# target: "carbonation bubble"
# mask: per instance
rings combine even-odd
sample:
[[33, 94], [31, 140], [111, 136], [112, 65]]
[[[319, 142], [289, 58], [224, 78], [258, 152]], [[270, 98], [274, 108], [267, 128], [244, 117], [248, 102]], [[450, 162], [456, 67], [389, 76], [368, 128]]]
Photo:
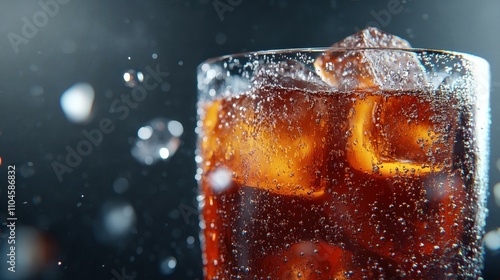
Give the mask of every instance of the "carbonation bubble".
[[123, 75], [123, 78], [126, 86], [132, 88], [136, 86], [144, 81], [144, 74], [141, 72], [130, 69], [126, 71], [125, 71]]
[[137, 134], [138, 137], [131, 150], [133, 157], [142, 164], [150, 165], [160, 160], [166, 160], [173, 156], [177, 150], [180, 144], [180, 137], [183, 133], [183, 125], [178, 121], [161, 118], [157, 118], [150, 121], [139, 128]]

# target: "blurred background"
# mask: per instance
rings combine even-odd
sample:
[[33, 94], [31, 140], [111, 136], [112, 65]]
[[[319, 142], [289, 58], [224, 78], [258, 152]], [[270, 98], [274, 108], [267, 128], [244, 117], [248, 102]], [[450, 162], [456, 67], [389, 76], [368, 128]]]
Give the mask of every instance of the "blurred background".
[[[497, 52], [500, 41], [500, 1], [433, 0], [325, 0], [319, 1], [181, 0], [91, 1], [65, 0], [12, 1], [0, 0], [0, 222], [0, 279], [202, 279], [202, 272], [195, 179], [196, 68], [204, 59], [225, 54], [266, 49], [328, 46], [368, 25], [376, 26], [409, 40], [414, 47], [454, 50], [479, 55], [490, 62], [492, 77], [491, 100], [492, 116], [490, 177], [484, 279], [500, 279], [500, 149], [497, 144], [500, 139], [500, 57]], [[16, 273], [8, 272], [10, 222], [9, 217], [16, 217]], [[16, 165], [15, 214], [8, 215], [8, 165]]]

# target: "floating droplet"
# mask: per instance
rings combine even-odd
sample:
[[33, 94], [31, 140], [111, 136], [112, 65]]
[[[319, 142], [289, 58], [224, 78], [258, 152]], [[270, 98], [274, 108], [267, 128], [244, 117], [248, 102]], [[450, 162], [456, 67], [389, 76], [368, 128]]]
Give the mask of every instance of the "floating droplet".
[[73, 122], [77, 123], [81, 123], [87, 121], [90, 116], [95, 95], [93, 87], [87, 83], [77, 83], [68, 89], [61, 95], [60, 102], [63, 111], [68, 119]]
[[498, 228], [498, 229], [490, 231], [487, 233], [485, 235], [483, 240], [486, 247], [487, 248], [493, 251], [499, 250], [500, 248], [500, 228]]
[[22, 165], [20, 169], [20, 175], [25, 178], [29, 177], [35, 174], [35, 170], [32, 162], [28, 162], [28, 163]]
[[133, 208], [130, 204], [120, 203], [113, 203], [104, 205], [103, 210], [103, 214], [104, 228], [107, 234], [112, 237], [114, 236], [117, 237], [122, 236], [128, 232], [135, 223], [135, 212]]
[[215, 38], [215, 42], [220, 45], [224, 44], [226, 42], [227, 38], [225, 34], [221, 32], [217, 34], [216, 34]]
[[132, 88], [136, 86], [144, 81], [144, 74], [141, 72], [130, 69], [123, 73], [123, 78], [126, 86]]
[[170, 256], [161, 261], [160, 266], [160, 270], [163, 275], [171, 275], [175, 270], [177, 263], [176, 259], [174, 257]]
[[134, 158], [143, 164], [150, 165], [160, 160], [164, 160], [168, 159], [174, 155], [180, 145], [180, 141], [179, 137], [183, 134], [183, 125], [178, 121], [161, 118], [156, 118], [142, 126], [138, 131], [138, 138], [132, 148], [131, 152]]
[[493, 193], [495, 201], [498, 207], [499, 206], [500, 208], [500, 183], [496, 183], [493, 188]]
[[122, 177], [118, 177], [113, 183], [113, 190], [118, 194], [124, 193], [128, 188], [129, 187], [129, 183], [128, 180]]

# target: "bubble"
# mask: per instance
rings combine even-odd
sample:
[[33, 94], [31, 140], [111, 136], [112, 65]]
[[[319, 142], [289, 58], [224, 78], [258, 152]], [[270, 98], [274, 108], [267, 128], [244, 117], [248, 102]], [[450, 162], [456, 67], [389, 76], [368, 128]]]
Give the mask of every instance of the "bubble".
[[169, 256], [161, 261], [160, 266], [160, 270], [163, 275], [172, 275], [175, 270], [177, 264], [177, 260], [172, 256]]
[[118, 177], [113, 183], [113, 190], [118, 194], [124, 193], [128, 188], [129, 187], [129, 183], [128, 180], [122, 177]]
[[157, 59], [158, 57], [159, 56], [155, 53], [153, 53], [152, 56], [153, 59]]
[[68, 119], [73, 122], [78, 123], [86, 122], [90, 116], [94, 100], [95, 95], [93, 87], [87, 83], [78, 83], [67, 89], [61, 96], [60, 103], [63, 111]]
[[157, 118], [152, 120], [140, 127], [137, 133], [138, 137], [131, 150], [133, 157], [142, 164], [150, 165], [160, 160], [166, 160], [172, 157], [177, 150], [180, 144], [180, 137], [183, 133], [183, 125], [178, 121], [161, 118]]
[[141, 72], [130, 69], [126, 71], [125, 71], [123, 75], [123, 78], [126, 86], [132, 88], [136, 86], [144, 81], [144, 74]]

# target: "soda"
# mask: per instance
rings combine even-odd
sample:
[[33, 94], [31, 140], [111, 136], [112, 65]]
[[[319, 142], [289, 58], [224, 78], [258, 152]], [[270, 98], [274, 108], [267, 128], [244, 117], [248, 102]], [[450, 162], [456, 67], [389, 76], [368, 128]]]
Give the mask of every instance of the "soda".
[[[478, 136], [483, 129], [476, 99], [464, 95], [474, 85], [456, 86], [449, 77], [441, 80], [438, 86], [420, 86], [429, 78], [414, 54], [402, 51], [382, 55], [376, 50], [349, 50], [322, 54], [314, 61], [315, 71], [294, 60], [261, 63], [255, 70], [247, 90], [239, 94], [223, 95], [200, 102], [199, 137], [199, 154], [202, 230], [205, 279], [438, 279], [478, 277], [481, 266], [481, 238], [484, 221], [485, 177], [484, 159], [487, 152]], [[394, 69], [374, 63], [378, 59], [398, 64]], [[401, 61], [408, 62], [409, 67], [401, 67]], [[384, 35], [383, 40], [395, 40]], [[344, 81], [351, 74], [351, 82]]]

